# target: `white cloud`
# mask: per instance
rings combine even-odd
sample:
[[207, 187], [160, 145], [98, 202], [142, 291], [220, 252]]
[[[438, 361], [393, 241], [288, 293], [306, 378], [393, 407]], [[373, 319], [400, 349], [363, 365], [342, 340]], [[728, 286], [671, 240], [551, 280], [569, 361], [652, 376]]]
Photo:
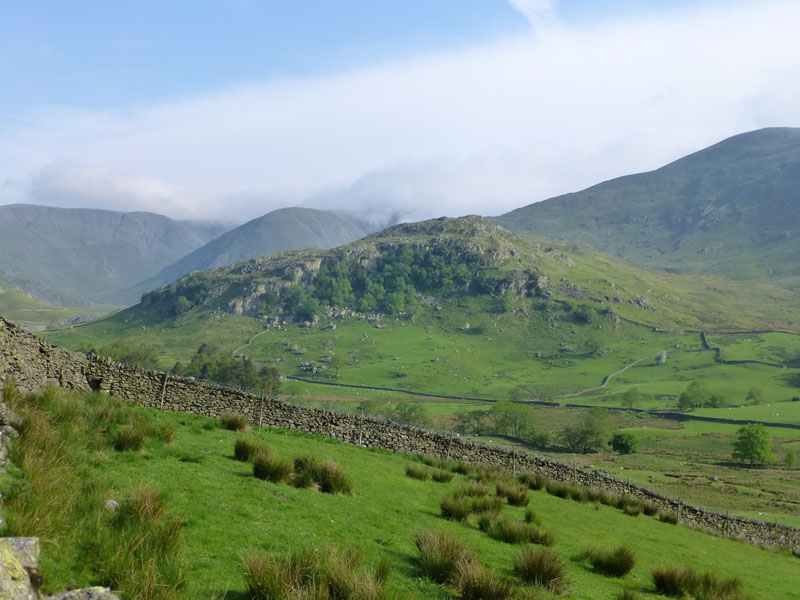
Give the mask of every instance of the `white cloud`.
[[[800, 125], [796, 106], [800, 105], [800, 46], [796, 42], [796, 23], [800, 21], [798, 2], [753, 2], [670, 12], [668, 16], [634, 17], [577, 28], [558, 27], [541, 36], [528, 36], [321, 77], [275, 81], [127, 111], [43, 111], [27, 115], [27, 124], [0, 129], [0, 180], [27, 181], [32, 199], [44, 203], [76, 197], [109, 208], [147, 209], [179, 216], [248, 218], [308, 197], [308, 204], [352, 207], [375, 212], [430, 216], [476, 212], [489, 215], [564, 192], [573, 191], [614, 176], [652, 168], [736, 133], [764, 126]], [[546, 16], [549, 3], [531, 2], [525, 10], [539, 9]]]
[[535, 31], [539, 31], [552, 24], [555, 17], [555, 10], [558, 0], [509, 0], [510, 5], [527, 19]]

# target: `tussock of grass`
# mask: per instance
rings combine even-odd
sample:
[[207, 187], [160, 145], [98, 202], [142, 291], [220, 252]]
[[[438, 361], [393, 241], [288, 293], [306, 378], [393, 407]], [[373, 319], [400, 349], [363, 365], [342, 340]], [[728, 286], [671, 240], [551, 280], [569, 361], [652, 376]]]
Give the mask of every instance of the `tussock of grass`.
[[625, 589], [616, 596], [614, 600], [642, 600], [642, 596], [633, 591], [629, 589]]
[[405, 473], [408, 477], [422, 481], [428, 480], [430, 476], [428, 469], [421, 465], [415, 463], [407, 464]]
[[588, 489], [582, 486], [576, 484], [560, 481], [550, 480], [545, 485], [545, 489], [550, 494], [565, 499], [571, 499], [580, 502], [586, 502], [589, 500]]
[[239, 438], [235, 441], [234, 450], [234, 456], [235, 460], [243, 462], [248, 462], [256, 455], [260, 453], [266, 455], [271, 455], [271, 451], [264, 445], [254, 441], [244, 438]]
[[264, 453], [258, 453], [252, 460], [254, 477], [275, 483], [287, 483], [294, 468], [291, 463]]
[[473, 551], [451, 534], [442, 531], [432, 530], [425, 530], [417, 533], [414, 537], [414, 542], [418, 552], [417, 562], [424, 574], [432, 580], [439, 583], [457, 584], [460, 573], [470, 564], [478, 564], [477, 558]]
[[329, 599], [348, 600], [381, 600], [386, 597], [384, 586], [388, 573], [388, 563], [383, 559], [374, 573], [362, 567], [363, 555], [353, 547], [343, 550], [334, 546], [319, 550], [314, 549], [283, 556], [272, 554], [256, 554], [243, 559], [244, 572], [251, 600], [303, 599], [316, 600]]
[[452, 481], [454, 474], [450, 471], [438, 468], [433, 470], [431, 474], [431, 478], [436, 482], [443, 483], [448, 483]]
[[450, 470], [457, 474], [465, 475], [466, 476], [470, 474], [472, 469], [468, 462], [462, 461], [456, 461], [450, 468]]
[[248, 417], [239, 413], [230, 412], [228, 413], [224, 413], [219, 416], [219, 423], [223, 428], [231, 431], [244, 432], [248, 431], [250, 427], [250, 421]]
[[317, 482], [320, 466], [317, 461], [317, 458], [313, 455], [305, 455], [294, 459], [294, 471], [291, 482], [294, 487], [303, 488], [310, 488]]
[[490, 513], [499, 513], [502, 509], [504, 504], [502, 498], [489, 496], [480, 496], [471, 498], [471, 507], [473, 512], [477, 514]]
[[633, 552], [625, 546], [620, 546], [613, 548], [594, 548], [586, 551], [589, 560], [595, 570], [605, 575], [616, 577], [621, 577], [628, 574], [632, 570], [635, 565], [635, 558]]
[[519, 485], [512, 482], [499, 480], [496, 484], [497, 496], [506, 498], [509, 504], [513, 506], [526, 506], [529, 502], [527, 486]]
[[535, 512], [532, 508], [528, 507], [525, 512], [524, 519], [525, 523], [538, 523], [539, 521], [538, 517]]
[[565, 586], [565, 567], [563, 561], [556, 555], [548, 550], [538, 550], [530, 546], [520, 551], [514, 558], [514, 571], [526, 583], [542, 587], [556, 593], [562, 591]]
[[549, 480], [546, 476], [536, 473], [526, 472], [518, 475], [518, 480], [532, 490], [539, 490], [544, 489]]
[[643, 508], [640, 503], [632, 503], [628, 502], [622, 504], [622, 512], [627, 515], [636, 517], [642, 513]]
[[670, 512], [660, 512], [658, 515], [658, 519], [662, 522], [675, 525], [679, 522], [679, 518], [677, 514]]
[[550, 546], [554, 540], [552, 533], [543, 531], [534, 524], [514, 520], [498, 515], [491, 515], [485, 514], [480, 517], [478, 524], [479, 529], [485, 532], [494, 539], [512, 544], [533, 543]]
[[115, 450], [122, 451], [138, 451], [143, 448], [146, 435], [146, 430], [135, 424], [130, 424], [118, 429], [112, 440], [112, 446]]
[[338, 463], [329, 458], [317, 471], [317, 482], [322, 492], [336, 494], [347, 495], [351, 494], [353, 490], [351, 481], [342, 470]]
[[442, 516], [446, 519], [461, 522], [465, 522], [473, 511], [471, 502], [462, 497], [446, 496], [440, 501], [440, 508]]
[[505, 468], [499, 465], [483, 464], [478, 465], [473, 465], [469, 476], [480, 482], [486, 482], [490, 480], [498, 480], [503, 479], [507, 480], [511, 478], [511, 473]]
[[497, 572], [470, 561], [462, 561], [457, 568], [457, 586], [460, 592], [462, 600], [505, 600], [513, 597], [514, 588], [511, 583], [501, 577]]
[[674, 566], [665, 566], [653, 569], [652, 574], [656, 590], [660, 594], [678, 598], [693, 597], [699, 600], [746, 600], [747, 596], [743, 593], [741, 581], [735, 578], [721, 579], [709, 572], [699, 573], [690, 568]]
[[646, 516], [656, 516], [659, 511], [658, 505], [653, 502], [647, 501], [642, 502], [642, 510]]
[[491, 490], [485, 483], [479, 482], [469, 482], [471, 483], [460, 486], [454, 491], [454, 495], [459, 496], [478, 497], [483, 496], [487, 496]]

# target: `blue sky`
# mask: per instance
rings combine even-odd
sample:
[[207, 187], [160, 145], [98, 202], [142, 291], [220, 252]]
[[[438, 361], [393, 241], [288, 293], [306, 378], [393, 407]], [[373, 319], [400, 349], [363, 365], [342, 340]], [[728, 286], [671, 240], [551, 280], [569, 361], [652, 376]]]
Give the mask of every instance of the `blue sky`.
[[409, 219], [472, 212], [489, 214], [590, 185], [601, 179], [650, 168], [740, 131], [770, 125], [800, 125], [796, 112], [800, 55], [792, 26], [800, 16], [796, 1], [580, 0], [227, 1], [191, 0], [121, 2], [30, 0], [4, 3], [0, 31], [0, 81], [7, 82], [0, 96], [0, 203], [17, 201], [163, 212], [178, 217], [246, 219], [291, 204], [373, 211], [378, 221], [387, 207]]

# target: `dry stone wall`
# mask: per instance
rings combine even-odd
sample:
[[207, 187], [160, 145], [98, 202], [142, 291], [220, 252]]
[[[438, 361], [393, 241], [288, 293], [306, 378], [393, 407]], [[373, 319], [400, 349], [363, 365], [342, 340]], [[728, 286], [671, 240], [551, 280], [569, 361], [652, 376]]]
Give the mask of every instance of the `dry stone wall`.
[[227, 412], [238, 412], [246, 415], [257, 425], [293, 429], [326, 436], [363, 447], [375, 447], [402, 453], [418, 453], [479, 463], [499, 465], [518, 471], [532, 471], [559, 481], [568, 481], [618, 494], [627, 494], [656, 504], [663, 510], [677, 514], [683, 522], [724, 535], [743, 539], [753, 543], [762, 543], [800, 550], [800, 529], [713, 513], [655, 493], [637, 485], [614, 478], [600, 471], [583, 471], [538, 455], [514, 452], [462, 439], [457, 436], [423, 430], [379, 420], [367, 419], [289, 404], [275, 400], [263, 400], [258, 396], [198, 381], [168, 377], [164, 373], [141, 370], [97, 357], [88, 358], [56, 348], [0, 319], [0, 384], [13, 377], [21, 389], [30, 391], [51, 385], [81, 390], [101, 390], [130, 402], [163, 410], [185, 412], [214, 417]]

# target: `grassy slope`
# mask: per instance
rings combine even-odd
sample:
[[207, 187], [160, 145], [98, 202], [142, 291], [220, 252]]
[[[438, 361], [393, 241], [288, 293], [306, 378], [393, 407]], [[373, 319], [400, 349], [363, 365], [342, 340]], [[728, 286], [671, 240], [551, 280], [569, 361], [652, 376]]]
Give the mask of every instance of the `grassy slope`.
[[10, 321], [24, 327], [35, 328], [42, 328], [55, 320], [68, 319], [86, 311], [85, 309], [54, 306], [34, 298], [17, 287], [0, 281], [0, 314]]
[[[185, 533], [189, 578], [185, 597], [207, 598], [227, 592], [227, 598], [245, 598], [240, 556], [261, 549], [286, 550], [299, 547], [319, 547], [327, 543], [358, 543], [365, 551], [368, 565], [386, 553], [392, 566], [391, 588], [402, 597], [446, 598], [444, 590], [422, 578], [414, 563], [413, 532], [435, 526], [455, 533], [478, 551], [484, 561], [509, 576], [513, 547], [489, 539], [474, 526], [446, 522], [437, 515], [440, 496], [464, 480], [460, 475], [450, 484], [414, 481], [403, 475], [408, 458], [380, 451], [369, 451], [307, 436], [277, 432], [255, 432], [247, 435], [265, 442], [279, 455], [289, 458], [308, 453], [335, 458], [354, 481], [355, 497], [338, 497], [255, 480], [248, 466], [231, 459], [236, 434], [222, 430], [208, 431], [202, 428], [207, 419], [184, 415], [151, 413], [154, 418], [179, 424], [176, 444], [167, 448], [155, 443], [143, 453], [110, 453], [101, 468], [111, 476], [120, 491], [144, 479], [157, 483], [174, 511], [189, 518]], [[721, 576], [740, 576], [755, 597], [791, 598], [798, 560], [667, 524], [642, 516], [633, 518], [605, 506], [583, 505], [549, 496], [544, 492], [532, 492], [531, 504], [541, 519], [543, 528], [556, 533], [555, 551], [567, 561], [572, 598], [606, 599], [626, 585], [644, 592], [651, 589], [649, 568], [671, 562], [712, 570]], [[570, 558], [590, 544], [628, 543], [639, 561], [632, 574], [620, 581], [598, 576]], [[523, 509], [506, 507], [504, 513], [521, 519]]]

